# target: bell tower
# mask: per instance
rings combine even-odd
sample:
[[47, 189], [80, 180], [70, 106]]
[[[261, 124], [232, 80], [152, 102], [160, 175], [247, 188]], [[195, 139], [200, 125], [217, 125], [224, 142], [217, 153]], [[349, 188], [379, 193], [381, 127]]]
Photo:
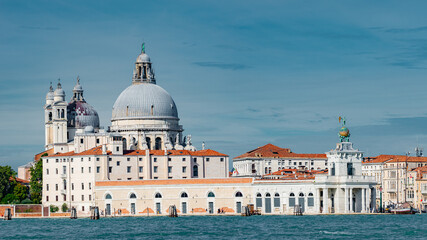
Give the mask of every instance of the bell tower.
[[59, 78], [58, 81], [57, 88], [54, 92], [54, 100], [52, 106], [52, 114], [53, 144], [55, 148], [55, 152], [63, 152], [68, 150], [67, 147], [67, 103], [65, 100], [65, 93], [62, 87]]
[[48, 92], [46, 95], [46, 102], [44, 106], [45, 114], [45, 150], [49, 149], [53, 147], [53, 123], [52, 125], [53, 115], [52, 107], [54, 100], [54, 94], [53, 90], [52, 83], [50, 83], [50, 87]]

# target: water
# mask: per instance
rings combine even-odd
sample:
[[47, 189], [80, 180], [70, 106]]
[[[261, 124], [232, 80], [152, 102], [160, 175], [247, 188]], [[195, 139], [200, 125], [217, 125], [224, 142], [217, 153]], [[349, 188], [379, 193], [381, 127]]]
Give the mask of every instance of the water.
[[14, 219], [10, 221], [0, 220], [0, 239], [45, 239], [49, 238], [60, 239], [165, 239], [257, 239], [375, 239], [427, 239], [427, 214], [422, 215], [341, 215], [319, 216], [253, 216], [249, 217], [231, 216], [194, 216], [173, 218], [165, 217], [138, 217], [104, 218], [99, 220], [81, 219], [74, 220], [68, 219]]

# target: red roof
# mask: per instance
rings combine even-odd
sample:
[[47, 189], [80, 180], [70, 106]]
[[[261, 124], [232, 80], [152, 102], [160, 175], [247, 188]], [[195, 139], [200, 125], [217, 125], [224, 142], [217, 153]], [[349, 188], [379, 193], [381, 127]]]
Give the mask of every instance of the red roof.
[[327, 173], [327, 170], [320, 170], [322, 171], [316, 170], [309, 170], [289, 169], [281, 169], [281, 170], [265, 175], [264, 176], [268, 178], [271, 177], [277, 178], [283, 180], [307, 179], [313, 179], [315, 178], [315, 174], [323, 174]]
[[[167, 155], [176, 156], [181, 156], [179, 155], [186, 156], [220, 156], [227, 157], [228, 155], [209, 149], [204, 150], [195, 151], [181, 150], [167, 150]], [[98, 155], [102, 155], [102, 150], [101, 146], [100, 146], [78, 153], [76, 153], [73, 151], [65, 153], [57, 153], [51, 156], [57, 157], [66, 156], [77, 156]], [[128, 156], [146, 155], [146, 150], [127, 150], [129, 151], [124, 151], [123, 155]], [[166, 151], [162, 150], [150, 150], [150, 155], [159, 156], [164, 156]], [[107, 155], [112, 155], [111, 151], [107, 151]]]
[[272, 144], [269, 144], [262, 146], [255, 149], [247, 152], [233, 159], [246, 158], [303, 158], [307, 159], [314, 158], [318, 158], [327, 159], [326, 154], [304, 154], [294, 153], [288, 148], [281, 148]]
[[50, 148], [52, 149], [49, 149], [40, 153], [39, 153], [34, 156], [34, 160], [36, 161], [40, 160], [41, 156], [46, 153], [48, 156], [53, 155], [54, 153], [54, 148]]
[[380, 156], [372, 157], [368, 157], [364, 158], [363, 164], [377, 163], [394, 162], [427, 162], [427, 157], [419, 157], [400, 155], [378, 155]]

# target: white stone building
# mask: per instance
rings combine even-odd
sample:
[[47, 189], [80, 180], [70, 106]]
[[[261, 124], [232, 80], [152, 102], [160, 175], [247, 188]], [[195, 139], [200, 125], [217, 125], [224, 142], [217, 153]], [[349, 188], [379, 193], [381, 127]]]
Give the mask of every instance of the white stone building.
[[249, 151], [233, 159], [233, 167], [236, 171], [233, 172], [233, 176], [243, 177], [256, 176], [261, 176], [284, 169], [298, 169], [319, 170], [323, 170], [327, 168], [327, 158], [325, 154], [307, 154], [293, 153], [289, 148], [281, 148], [272, 144], [268, 144]]

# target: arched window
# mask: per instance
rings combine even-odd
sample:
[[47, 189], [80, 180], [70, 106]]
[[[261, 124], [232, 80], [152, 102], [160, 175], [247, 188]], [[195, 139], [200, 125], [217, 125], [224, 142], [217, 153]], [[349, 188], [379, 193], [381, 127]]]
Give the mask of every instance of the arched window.
[[131, 199], [136, 199], [137, 198], [135, 194], [133, 193], [131, 193], [130, 198]]
[[208, 195], [208, 197], [215, 197], [215, 194], [213, 192], [209, 192]]
[[105, 197], [105, 199], [112, 199], [112, 196], [109, 194], [108, 193]]
[[127, 143], [126, 138], [124, 138], [122, 139], [123, 145], [123, 150], [127, 150]]
[[52, 112], [49, 112], [48, 117], [50, 122], [51, 120], [52, 122]]
[[261, 193], [257, 193], [256, 198], [256, 208], [261, 208], [262, 206], [262, 197]]
[[270, 193], [266, 193], [266, 197], [271, 197]]
[[236, 197], [243, 197], [243, 195], [240, 191], [236, 193], [235, 196]]
[[193, 167], [193, 177], [198, 177], [198, 167], [199, 166], [195, 165]]
[[268, 168], [266, 166], [265, 168], [265, 174], [269, 173], [268, 172]]
[[160, 150], [161, 149], [162, 141], [160, 137], [157, 137], [155, 140], [155, 150]]
[[64, 118], [64, 109], [62, 109], [61, 112], [61, 118]]
[[147, 143], [148, 149], [151, 149], [151, 139], [148, 137], [146, 137], [146, 141]]
[[153, 117], [154, 113], [154, 105], [151, 105], [151, 114]]
[[267, 172], [271, 173], [271, 167], [269, 167], [269, 171]]
[[156, 193], [155, 198], [162, 198], [162, 195], [160, 193]]
[[289, 207], [294, 207], [295, 205], [295, 197], [294, 193], [290, 193], [289, 200]]
[[255, 174], [256, 174], [256, 169], [255, 164], [252, 164], [252, 173]]
[[309, 193], [308, 196], [308, 205], [309, 207], [313, 207], [314, 205], [314, 197], [313, 193]]
[[304, 195], [305, 194], [301, 193], [300, 192], [299, 197], [304, 197]]
[[188, 194], [185, 192], [184, 191], [181, 195], [181, 198], [188, 198]]
[[275, 193], [274, 200], [274, 207], [280, 207], [280, 197], [279, 193]]

